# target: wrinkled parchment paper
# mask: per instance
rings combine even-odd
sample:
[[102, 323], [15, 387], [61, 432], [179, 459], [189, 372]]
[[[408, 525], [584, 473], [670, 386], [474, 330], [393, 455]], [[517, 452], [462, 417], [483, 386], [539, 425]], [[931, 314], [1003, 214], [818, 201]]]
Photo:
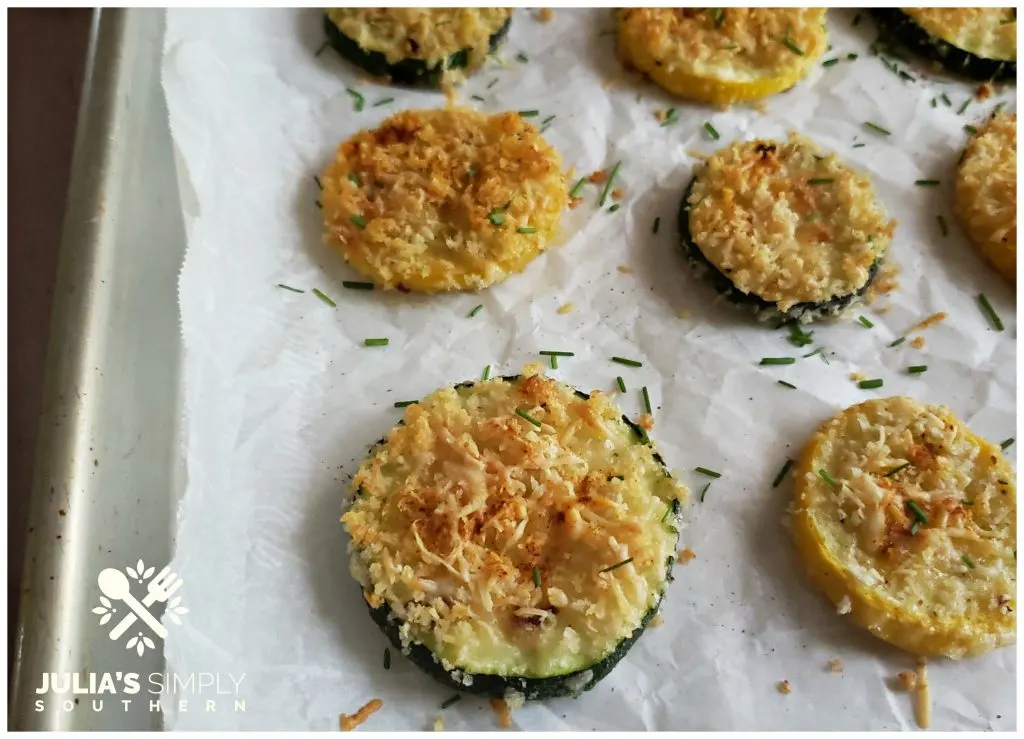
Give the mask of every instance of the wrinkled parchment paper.
[[[953, 169], [966, 140], [963, 124], [982, 120], [995, 99], [955, 112], [974, 88], [901, 63], [918, 81], [901, 80], [867, 52], [876, 31], [867, 16], [854, 28], [852, 10], [830, 11], [831, 56], [842, 60], [756, 110], [745, 106], [726, 111], [677, 102], [620, 69], [609, 10], [559, 10], [549, 24], [519, 9], [501, 58], [462, 87], [460, 100], [488, 111], [535, 109], [555, 117], [545, 135], [580, 174], [622, 163], [619, 184], [627, 193], [618, 213], [597, 210], [598, 187], [587, 186], [584, 203], [563, 217], [565, 239], [522, 273], [482, 293], [428, 297], [342, 289], [342, 279], [361, 279], [322, 244], [315, 175], [343, 139], [405, 107], [442, 107], [443, 94], [377, 86], [322, 45], [321, 20], [317, 10], [169, 11], [163, 74], [190, 242], [180, 280], [188, 483], [178, 511], [174, 570], [182, 574], [190, 613], [165, 642], [168, 671], [242, 673], [246, 713], [165, 710], [168, 728], [326, 729], [373, 697], [385, 703], [362, 729], [429, 729], [449, 693], [396, 653], [389, 672], [381, 666], [386, 640], [371, 622], [347, 567], [346, 538], [338, 519], [351, 475], [366, 452], [401, 416], [392, 404], [480, 374], [489, 363], [496, 373], [518, 371], [542, 349], [573, 350], [554, 375], [584, 389], [610, 390], [620, 374], [630, 390], [618, 400], [626, 414], [641, 414], [641, 386], [649, 387], [657, 423], [652, 437], [694, 495], [683, 538], [697, 559], [677, 567], [659, 627], [650, 629], [610, 676], [583, 697], [531, 705], [512, 714], [521, 729], [888, 729], [914, 727], [913, 700], [889, 683], [915, 660], [849, 624], [804, 579], [783, 521], [793, 484], [770, 487], [775, 474], [818, 424], [842, 408], [878, 394], [905, 394], [949, 405], [980, 433], [997, 441], [1014, 435], [1016, 319], [1013, 292], [972, 251], [951, 216]], [[784, 135], [798, 129], [870, 173], [890, 214], [899, 221], [892, 256], [902, 269], [898, 290], [834, 324], [814, 327], [814, 342], [829, 352], [785, 367], [757, 367], [759, 357], [807, 353], [720, 300], [691, 273], [681, 256], [674, 225], [678, 202], [697, 158], [737, 138]], [[1016, 658], [1012, 647], [961, 664], [936, 660], [929, 666], [936, 729], [1014, 729]], [[497, 723], [485, 700], [468, 697], [443, 712], [448, 729], [492, 729]], [[886, 346], [916, 322], [941, 310], [950, 318], [924, 333], [924, 348]], [[974, 301], [979, 291], [987, 295], [1007, 326], [992, 332]], [[721, 471], [701, 504], [695, 500], [706, 479], [691, 471], [698, 465]], [[850, 373], [885, 380], [883, 391], [858, 390]], [[662, 128], [653, 111], [676, 106], [679, 122]], [[610, 363], [613, 354], [642, 360], [641, 370]], [[356, 113], [346, 85], [366, 96], [366, 109]], [[364, 337], [390, 337], [387, 348], [363, 348]], [[333, 309], [308, 292], [316, 286], [338, 303]], [[863, 127], [870, 120], [893, 132], [886, 138]], [[709, 119], [722, 137], [715, 143], [702, 128]], [[907, 376], [910, 364], [928, 364], [927, 374]], [[940, 179], [939, 187], [914, 187], [917, 179]], [[929, 103], [944, 90], [954, 106]], [[827, 672], [832, 658], [842, 660], [842, 674]], [[870, 331], [854, 321], [863, 313], [875, 324]], [[951, 225], [948, 237], [938, 229], [938, 213]]]

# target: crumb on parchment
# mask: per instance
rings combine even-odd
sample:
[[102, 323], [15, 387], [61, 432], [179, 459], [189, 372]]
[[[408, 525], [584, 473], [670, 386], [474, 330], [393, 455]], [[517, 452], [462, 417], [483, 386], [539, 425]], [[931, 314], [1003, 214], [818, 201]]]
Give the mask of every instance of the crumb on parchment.
[[837, 607], [837, 613], [841, 615], [849, 614], [852, 610], [852, 602], [849, 596], [845, 595], [841, 600]]
[[831, 658], [826, 664], [828, 671], [832, 673], [843, 673], [843, 666], [842, 661], [838, 658]]
[[571, 197], [569, 200], [569, 209], [575, 209], [583, 202], [583, 198], [579, 197]]
[[554, 10], [550, 8], [541, 8], [538, 13], [537, 16], [540, 21], [546, 23], [551, 21], [554, 17]]
[[995, 89], [990, 80], [979, 85], [975, 92], [975, 99], [980, 102], [986, 100], [994, 94]]
[[917, 349], [922, 349], [925, 345], [925, 340], [923, 336], [919, 336], [915, 338], [910, 342], [911, 347]]
[[440, 715], [435, 718], [433, 725], [433, 731], [438, 732], [445, 730], [443, 719]]
[[793, 691], [789, 680], [781, 680], [776, 686], [779, 693], [786, 695], [790, 694]]
[[627, 274], [634, 274], [635, 270], [633, 268], [626, 265], [619, 265], [617, 268], [620, 273]]
[[565, 303], [557, 308], [557, 313], [563, 315], [568, 313], [572, 311], [574, 307], [572, 303]]
[[925, 318], [908, 329], [904, 334], [907, 334], [918, 331], [923, 331], [945, 320], [948, 316], [948, 314], [944, 312], [937, 312]]
[[908, 692], [915, 692], [918, 686], [918, 677], [915, 671], [902, 671], [897, 674], [896, 679], [897, 685], [899, 689]]
[[608, 176], [608, 171], [601, 169], [603, 170], [596, 170], [586, 177], [588, 181], [594, 184], [602, 184], [607, 180]]
[[612, 200], [619, 201], [624, 197], [624, 191], [620, 188], [615, 188], [611, 193]]
[[637, 421], [637, 425], [644, 429], [646, 431], [651, 431], [654, 427], [654, 419], [652, 415], [648, 413], [643, 413]]
[[366, 721], [371, 715], [379, 710], [384, 705], [381, 699], [372, 699], [359, 709], [352, 715], [341, 714], [339, 718], [339, 726], [341, 731], [352, 731]]
[[695, 554], [690, 548], [686, 548], [678, 552], [676, 562], [684, 565], [696, 558]]
[[858, 371], [850, 373], [849, 377], [853, 381], [857, 382], [866, 379], [866, 376]]
[[650, 627], [656, 627], [661, 625], [664, 623], [664, 619], [660, 613], [654, 616], [651, 620], [648, 625]]
[[511, 728], [511, 712], [508, 704], [504, 699], [496, 698], [491, 698], [490, 704], [497, 717], [498, 725], [502, 728]]

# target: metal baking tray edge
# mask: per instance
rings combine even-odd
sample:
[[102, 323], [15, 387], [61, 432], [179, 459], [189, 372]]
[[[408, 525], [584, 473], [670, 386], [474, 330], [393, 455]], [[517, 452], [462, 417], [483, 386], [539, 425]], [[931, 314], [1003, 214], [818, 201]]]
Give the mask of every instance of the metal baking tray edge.
[[[151, 708], [144, 677], [164, 670], [160, 644], [140, 655], [107, 635], [116, 619], [103, 628], [92, 609], [99, 605], [98, 573], [107, 566], [122, 569], [141, 560], [159, 570], [171, 559], [174, 510], [185, 477], [181, 450], [180, 333], [176, 284], [186, 244], [166, 107], [160, 79], [165, 13], [160, 9], [96, 10], [93, 21], [59, 262], [39, 439], [28, 526], [26, 561], [13, 655], [8, 730], [150, 730], [162, 728], [161, 715]], [[141, 695], [105, 695], [103, 710], [94, 710], [91, 695], [36, 694], [44, 673], [129, 673], [144, 676]], [[135, 697], [127, 707], [120, 700]]]

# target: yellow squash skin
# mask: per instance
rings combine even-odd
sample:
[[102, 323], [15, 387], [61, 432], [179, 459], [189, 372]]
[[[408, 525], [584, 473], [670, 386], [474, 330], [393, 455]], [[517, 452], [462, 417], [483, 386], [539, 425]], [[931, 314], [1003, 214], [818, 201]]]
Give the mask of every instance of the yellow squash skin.
[[773, 9], [763, 8], [689, 9], [679, 8], [634, 8], [617, 11], [618, 51], [624, 64], [646, 74], [660, 86], [681, 98], [722, 105], [765, 97], [787, 90], [807, 75], [827, 48], [824, 8]]
[[[796, 467], [793, 530], [796, 548], [812, 581], [855, 623], [886, 641], [916, 655], [958, 658], [977, 655], [1015, 642], [1016, 574], [1016, 498], [1014, 474], [999, 447], [975, 435], [944, 406], [926, 406], [910, 398], [894, 397], [855, 404], [824, 424], [808, 442]], [[911, 533], [916, 517], [905, 501], [915, 500], [929, 520]], [[838, 488], [821, 477], [822, 468], [838, 483]], [[880, 512], [878, 529], [870, 524]], [[905, 464], [896, 474], [885, 474]]]

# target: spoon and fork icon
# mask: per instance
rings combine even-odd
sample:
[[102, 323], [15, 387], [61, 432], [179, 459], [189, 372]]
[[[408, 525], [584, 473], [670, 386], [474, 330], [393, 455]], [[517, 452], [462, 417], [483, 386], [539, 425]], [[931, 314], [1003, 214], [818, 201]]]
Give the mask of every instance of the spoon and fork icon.
[[127, 576], [118, 569], [109, 568], [102, 570], [98, 578], [98, 584], [102, 593], [111, 600], [123, 601], [133, 612], [125, 615], [110, 633], [110, 638], [116, 641], [140, 618], [160, 639], [168, 636], [165, 627], [147, 610], [156, 602], [165, 602], [184, 584], [179, 576], [171, 572], [169, 567], [165, 567], [148, 582], [146, 595], [140, 603], [131, 593], [131, 586]]

